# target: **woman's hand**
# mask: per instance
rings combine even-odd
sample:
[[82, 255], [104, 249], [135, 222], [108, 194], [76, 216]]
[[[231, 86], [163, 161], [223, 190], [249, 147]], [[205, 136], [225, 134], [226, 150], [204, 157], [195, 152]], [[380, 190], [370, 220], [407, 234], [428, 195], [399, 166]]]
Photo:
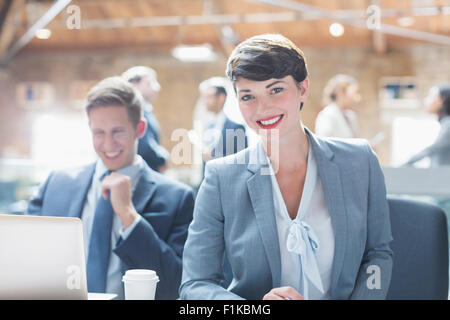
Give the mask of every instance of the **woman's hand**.
[[265, 295], [264, 294], [263, 300], [304, 300], [303, 296], [299, 293], [293, 288], [289, 286], [285, 286], [285, 287], [274, 288], [271, 290]]

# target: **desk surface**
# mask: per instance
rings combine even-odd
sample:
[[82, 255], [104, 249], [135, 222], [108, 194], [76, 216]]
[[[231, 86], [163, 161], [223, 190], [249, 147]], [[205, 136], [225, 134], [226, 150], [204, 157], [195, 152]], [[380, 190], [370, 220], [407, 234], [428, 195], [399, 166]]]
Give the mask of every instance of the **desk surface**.
[[384, 167], [383, 170], [388, 194], [394, 194], [425, 195], [440, 197], [450, 197], [450, 188], [449, 184], [450, 178], [450, 166], [446, 167], [424, 169], [409, 167], [394, 168], [390, 167]]
[[98, 293], [88, 293], [88, 300], [112, 300], [116, 298], [117, 294]]

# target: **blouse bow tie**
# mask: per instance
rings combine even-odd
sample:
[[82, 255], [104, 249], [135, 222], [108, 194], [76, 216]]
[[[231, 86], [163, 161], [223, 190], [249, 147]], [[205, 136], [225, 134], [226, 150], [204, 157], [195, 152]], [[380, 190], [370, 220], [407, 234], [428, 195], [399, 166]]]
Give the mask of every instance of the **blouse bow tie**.
[[289, 229], [289, 233], [287, 239], [287, 247], [288, 251], [293, 252], [300, 255], [302, 268], [301, 271], [304, 290], [303, 294], [306, 299], [308, 298], [308, 283], [307, 278], [320, 292], [324, 292], [321, 278], [316, 259], [315, 252], [319, 250], [319, 242], [318, 238], [311, 227], [306, 222], [294, 220]]

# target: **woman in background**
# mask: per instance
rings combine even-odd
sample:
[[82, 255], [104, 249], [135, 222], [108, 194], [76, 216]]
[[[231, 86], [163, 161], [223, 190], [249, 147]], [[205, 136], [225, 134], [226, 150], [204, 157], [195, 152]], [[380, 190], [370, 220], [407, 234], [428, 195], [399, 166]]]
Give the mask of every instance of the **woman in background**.
[[425, 100], [426, 110], [430, 113], [437, 114], [440, 125], [440, 130], [437, 138], [434, 143], [420, 152], [410, 158], [403, 166], [410, 166], [426, 157], [430, 158], [430, 167], [450, 166], [450, 85], [444, 85], [442, 86], [435, 86], [431, 88], [428, 95]]
[[359, 86], [357, 80], [351, 76], [342, 74], [338, 74], [329, 80], [324, 90], [324, 102], [326, 106], [317, 116], [315, 126], [315, 132], [318, 136], [325, 137], [354, 138], [359, 138], [359, 126], [356, 112], [354, 111], [361, 100], [361, 96], [359, 92]]

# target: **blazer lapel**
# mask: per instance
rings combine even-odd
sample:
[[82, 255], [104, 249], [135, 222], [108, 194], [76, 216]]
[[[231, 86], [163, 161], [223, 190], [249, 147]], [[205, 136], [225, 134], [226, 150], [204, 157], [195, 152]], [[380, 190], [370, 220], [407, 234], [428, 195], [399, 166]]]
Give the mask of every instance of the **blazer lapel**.
[[71, 202], [68, 214], [68, 217], [76, 217], [81, 218], [82, 211], [88, 191], [91, 185], [94, 173], [95, 167], [95, 163], [88, 166], [80, 173], [73, 186], [74, 193]]
[[142, 214], [149, 200], [152, 196], [156, 188], [153, 174], [151, 170], [146, 163], [143, 163], [143, 167], [141, 176], [136, 187], [132, 197], [132, 201], [135, 208], [138, 213]]
[[250, 156], [250, 164], [246, 168], [254, 174], [247, 180], [248, 190], [258, 226], [269, 265], [271, 270], [273, 287], [279, 287], [281, 279], [281, 260], [276, 222], [274, 209], [271, 180], [269, 175], [265, 175], [261, 173], [262, 163], [266, 163], [264, 154], [261, 143], [257, 144], [256, 148], [252, 148]]
[[310, 139], [309, 140], [312, 145], [315, 157], [317, 162], [319, 175], [322, 182], [323, 189], [329, 212], [334, 233], [335, 243], [334, 255], [331, 279], [331, 287], [330, 291], [332, 299], [334, 296], [338, 285], [338, 281], [344, 262], [344, 256], [346, 247], [347, 225], [347, 216], [344, 201], [339, 167], [332, 161], [334, 154], [324, 141], [316, 139], [314, 135], [306, 128], [305, 129]]

